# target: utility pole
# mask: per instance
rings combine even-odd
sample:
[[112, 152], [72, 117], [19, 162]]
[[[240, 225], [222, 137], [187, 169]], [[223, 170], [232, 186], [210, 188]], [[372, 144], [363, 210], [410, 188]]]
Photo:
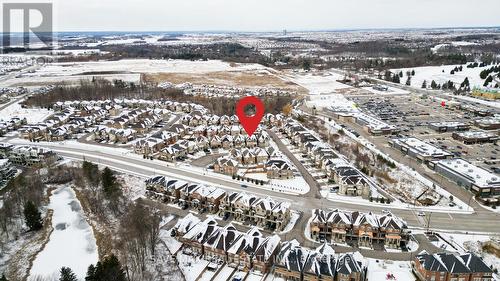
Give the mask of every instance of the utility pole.
[[432, 214], [432, 211], [431, 213], [430, 211], [429, 216], [427, 223], [427, 232], [429, 232], [430, 222]]

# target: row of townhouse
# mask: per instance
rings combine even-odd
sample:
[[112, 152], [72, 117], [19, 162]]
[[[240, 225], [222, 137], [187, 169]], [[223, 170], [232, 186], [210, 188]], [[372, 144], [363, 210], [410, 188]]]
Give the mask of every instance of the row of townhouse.
[[187, 216], [179, 220], [173, 229], [175, 235], [178, 240], [183, 243], [184, 252], [188, 252], [193, 255], [201, 255], [205, 260], [216, 262], [224, 262], [231, 266], [248, 272], [251, 269], [265, 273], [269, 272], [274, 262], [274, 259], [279, 249], [280, 239], [278, 235], [273, 235], [268, 237], [264, 237], [258, 228], [254, 227], [245, 233], [239, 231], [230, 223], [222, 228], [213, 217], [209, 217], [203, 221], [189, 213]]
[[0, 136], [2, 136], [11, 131], [17, 130], [18, 129], [22, 126], [26, 124], [27, 122], [26, 118], [14, 117], [12, 117], [8, 119], [0, 119]]
[[358, 243], [358, 246], [371, 247], [375, 244], [382, 245], [388, 248], [402, 248], [406, 247], [409, 237], [408, 227], [405, 221], [398, 217], [390, 213], [380, 215], [371, 213], [349, 212], [336, 209], [337, 210], [326, 211], [315, 208], [312, 212], [312, 217], [310, 224], [311, 238], [321, 241], [322, 240], [341, 243], [345, 243], [349, 241], [354, 241]]
[[430, 254], [424, 251], [416, 255], [412, 263], [412, 268], [419, 280], [424, 281], [489, 281], [494, 280], [493, 271], [490, 267], [486, 265], [482, 259], [473, 253], [460, 254], [454, 253], [440, 253]]
[[[231, 127], [234, 125], [240, 125], [239, 118], [235, 115], [230, 116], [226, 115], [219, 116], [214, 114], [213, 115], [200, 111], [194, 111], [189, 114], [185, 115], [181, 120], [182, 124], [192, 127], [203, 126], [207, 127], [214, 126]], [[261, 122], [263, 125], [272, 126], [277, 126], [281, 127], [284, 123], [285, 119], [283, 115], [279, 114], [274, 114], [268, 113], [263, 116]], [[232, 131], [230, 130], [224, 134], [226, 134]]]
[[134, 128], [142, 134], [146, 132], [152, 128], [157, 124], [162, 121], [166, 121], [170, 116], [170, 111], [161, 109], [157, 110], [149, 109], [135, 109], [131, 110], [127, 110], [121, 113], [121, 114], [103, 122], [102, 124], [112, 128], [119, 129]]
[[87, 107], [99, 107], [108, 110], [112, 115], [117, 116], [125, 109], [144, 109], [148, 108], [159, 109], [166, 109], [170, 111], [189, 113], [196, 110], [202, 112], [206, 112], [206, 109], [202, 106], [197, 104], [171, 101], [162, 99], [156, 100], [132, 99], [121, 99], [117, 98], [112, 100], [109, 99], [105, 100], [90, 100], [82, 101], [78, 100], [72, 101], [58, 102], [53, 105], [53, 108], [61, 110], [71, 107], [79, 109]]
[[362, 256], [358, 253], [348, 253], [336, 255], [332, 247], [326, 243], [313, 250], [311, 250], [301, 246], [298, 241], [294, 240], [281, 243], [280, 252], [276, 255], [275, 263], [274, 274], [286, 280], [299, 281], [361, 281], [365, 280], [367, 269]]
[[263, 273], [268, 273], [273, 269], [276, 276], [286, 280], [303, 281], [360, 281], [365, 280], [366, 270], [362, 256], [358, 253], [349, 253], [336, 255], [332, 247], [326, 243], [313, 250], [302, 247], [296, 240], [282, 242], [278, 235], [264, 237], [258, 228], [254, 227], [245, 232], [238, 231], [231, 223], [223, 227], [219, 226], [215, 218], [209, 217], [203, 221], [189, 213], [187, 216], [179, 220], [173, 229], [173, 233], [179, 241], [183, 243], [184, 253], [188, 253], [196, 256], [200, 255], [205, 259], [212, 262], [224, 262], [228, 265], [244, 271], [254, 270]]
[[231, 217], [236, 221], [255, 224], [258, 226], [270, 229], [283, 230], [289, 222], [291, 214], [290, 209], [290, 203], [286, 202], [279, 202], [274, 200], [269, 197], [265, 198], [261, 198], [244, 192], [240, 193], [234, 192], [230, 194], [227, 194], [221, 201], [219, 208], [219, 215], [225, 218]]
[[[188, 95], [215, 97], [226, 97], [231, 96], [236, 97], [251, 96], [249, 95], [258, 96], [289, 96], [294, 94], [296, 92], [293, 92], [281, 89], [264, 87], [266, 88], [259, 87], [257, 88], [244, 88], [240, 87], [204, 84], [200, 85], [185, 85], [184, 93]], [[173, 87], [173, 85], [163, 84], [162, 87]]]
[[340, 155], [328, 144], [323, 142], [310, 131], [299, 123], [291, 120], [284, 125], [282, 132], [290, 139], [292, 144], [298, 147], [302, 153], [307, 155], [313, 161], [315, 166], [325, 172], [331, 180], [338, 184], [339, 188], [338, 193], [342, 195], [355, 196], [361, 196], [368, 199], [371, 196], [372, 190], [377, 188], [375, 183], [371, 180], [363, 173], [347, 161], [344, 157]]
[[[174, 132], [168, 131], [161, 131], [156, 133], [149, 137], [136, 141], [133, 148], [135, 153], [140, 154], [147, 156], [150, 156], [159, 152], [164, 148], [169, 145], [174, 144], [179, 138], [179, 134]], [[201, 139], [197, 138], [196, 141], [199, 146], [203, 147], [206, 140], [202, 138]]]
[[[158, 158], [167, 161], [175, 161], [183, 158], [190, 154], [194, 153], [201, 150], [205, 150], [209, 148], [215, 149], [219, 148], [228, 149], [245, 147], [246, 143], [244, 135], [239, 135], [233, 138], [232, 136], [226, 135], [222, 137], [214, 136], [210, 138], [199, 136], [192, 138], [185, 137], [181, 139], [178, 138], [184, 135], [181, 130], [178, 130], [179, 126], [176, 126], [171, 132], [178, 136], [175, 142], [167, 145], [168, 141], [155, 147], [151, 152], [155, 153], [155, 149], [160, 149]], [[266, 132], [261, 132], [260, 137], [263, 141], [259, 143], [264, 147], [269, 144], [269, 137]], [[145, 143], [141, 143], [136, 145], [135, 151], [145, 151], [147, 150], [140, 146], [147, 144]]]
[[101, 125], [97, 125], [92, 131], [92, 138], [94, 141], [101, 142], [120, 143], [125, 144], [133, 140], [137, 137], [137, 131], [130, 129], [118, 129]]
[[232, 216], [234, 220], [242, 222], [249, 222], [261, 227], [280, 230], [284, 229], [290, 220], [290, 204], [286, 202], [277, 202], [270, 198], [260, 198], [250, 194], [236, 192], [229, 194], [221, 189], [209, 186], [189, 183], [180, 180], [170, 179], [163, 176], [157, 176], [146, 180], [147, 194], [151, 197], [159, 199], [165, 202], [173, 202], [178, 203], [186, 207], [194, 208], [212, 213], [217, 214], [225, 218]]
[[107, 115], [105, 111], [96, 111], [91, 114], [83, 113], [80, 111], [72, 109], [66, 109], [65, 111], [56, 113], [41, 123], [25, 125], [18, 130], [23, 138], [31, 140], [60, 141], [70, 138], [75, 134], [82, 133], [88, 128], [100, 122], [105, 119]]
[[[196, 151], [211, 148], [222, 148], [226, 149], [237, 148], [269, 147], [270, 138], [268, 134], [259, 127], [252, 136], [248, 136], [241, 125], [228, 122], [220, 123], [221, 117], [214, 115], [209, 115], [200, 110], [196, 110], [189, 115], [183, 117], [180, 123], [174, 124], [168, 129], [169, 135], [158, 134], [139, 141], [134, 146], [134, 151], [139, 154], [150, 156], [159, 152], [182, 138], [187, 138], [196, 143], [197, 148]], [[184, 151], [179, 151], [178, 146], [164, 151], [162, 158], [172, 159], [189, 153]], [[284, 120], [281, 115], [266, 114], [264, 123], [268, 125], [276, 124], [275, 120]], [[223, 116], [222, 121], [230, 118]]]
[[6, 143], [0, 143], [0, 156], [3, 158], [8, 158], [12, 163], [16, 165], [29, 166], [36, 166], [54, 163], [58, 160], [57, 154], [53, 151], [49, 149], [38, 147], [31, 146], [27, 145], [14, 145]]
[[270, 147], [266, 149], [258, 148], [241, 150], [233, 149], [228, 156], [224, 156], [217, 158], [213, 166], [214, 172], [230, 175], [236, 175], [241, 167], [249, 167], [256, 172], [261, 171], [266, 173], [268, 179], [289, 179], [294, 177], [294, 172], [291, 165], [284, 160], [278, 157], [274, 148]]

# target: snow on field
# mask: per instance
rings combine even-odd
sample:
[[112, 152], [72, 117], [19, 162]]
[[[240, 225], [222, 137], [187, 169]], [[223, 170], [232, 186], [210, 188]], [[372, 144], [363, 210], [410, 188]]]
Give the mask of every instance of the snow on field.
[[374, 94], [381, 95], [400, 95], [409, 94], [410, 92], [406, 90], [401, 89], [394, 87], [388, 87], [388, 90], [386, 91], [380, 91], [375, 89], [371, 86], [367, 87], [362, 87], [362, 89], [366, 90]]
[[145, 178], [122, 173], [124, 174], [118, 174], [117, 177], [118, 181], [122, 183], [122, 189], [124, 196], [128, 198], [133, 201], [139, 198], [144, 198], [145, 196], [146, 185], [145, 182]]
[[169, 230], [161, 229], [160, 232], [159, 236], [160, 240], [164, 243], [170, 252], [174, 254], [178, 252], [178, 250], [182, 247], [182, 243], [178, 241], [178, 240], [171, 236], [171, 230]]
[[414, 276], [411, 271], [411, 267], [409, 262], [397, 261], [381, 260], [371, 259], [367, 259], [368, 263], [368, 267], [367, 280], [386, 280], [409, 281], [413, 281], [417, 279]]
[[197, 257], [186, 255], [178, 251], [177, 256], [178, 265], [184, 276], [186, 281], [195, 281], [197, 278], [203, 271], [209, 263], [208, 261], [201, 259]]
[[336, 81], [344, 78], [342, 75], [334, 73], [330, 73], [322, 75], [309, 74], [295, 74], [288, 77], [291, 81], [309, 90], [310, 95], [314, 95], [329, 94], [335, 92], [336, 90], [352, 88], [351, 86]]
[[43, 276], [49, 278], [58, 277], [60, 268], [64, 266], [71, 268], [79, 278], [84, 278], [89, 264], [95, 264], [98, 260], [98, 253], [95, 239], [91, 228], [85, 219], [81, 206], [73, 190], [69, 186], [64, 186], [53, 191], [50, 197], [50, 203], [48, 207], [54, 211], [52, 219], [52, 225], [54, 229], [49, 238], [49, 240], [42, 252], [37, 255], [31, 268], [29, 280], [34, 280], [38, 276]]
[[[462, 65], [464, 71], [459, 71], [452, 75], [450, 73], [455, 67], [459, 67], [461, 65], [445, 65], [441, 66], [429, 66], [412, 68], [394, 69], [390, 70], [394, 73], [399, 73], [401, 70], [405, 76], [407, 71], [415, 70], [415, 76], [412, 77], [411, 82], [411, 86], [417, 88], [421, 88], [423, 81], [426, 80], [427, 81], [427, 85], [429, 88], [432, 80], [439, 84], [442, 84], [450, 80], [455, 83], [461, 84], [467, 76], [469, 80], [471, 88], [475, 86], [483, 86], [484, 80], [485, 79], [481, 79], [479, 75], [482, 70], [491, 68], [491, 65], [483, 67], [469, 68], [465, 67], [468, 65]], [[406, 76], [402, 80], [406, 82]]]
[[137, 59], [124, 59], [126, 60], [112, 61], [84, 62], [56, 63], [50, 64], [31, 75], [34, 76], [67, 76], [93, 72], [111, 72], [142, 73], [196, 73], [200, 74], [221, 71], [236, 71], [263, 70], [267, 68], [258, 64], [232, 64], [218, 60], [200, 61], [178, 60], [159, 60]]
[[345, 96], [341, 94], [331, 94], [327, 95], [322, 95], [310, 96], [310, 100], [307, 101], [306, 104], [309, 108], [314, 106], [317, 108], [330, 107], [334, 107], [340, 109], [344, 109], [350, 111], [358, 111], [355, 105], [355, 103], [345, 98]]
[[300, 194], [304, 194], [308, 192], [309, 192], [310, 188], [306, 181], [304, 179], [301, 175], [295, 175], [293, 178], [289, 179], [271, 179], [269, 183], [269, 185], [273, 191], [284, 192], [289, 193]]
[[41, 122], [50, 115], [53, 114], [53, 110], [42, 109], [26, 108], [22, 108], [18, 101], [1, 110], [0, 111], [0, 120], [4, 118], [9, 118], [13, 117], [26, 118], [28, 124]]

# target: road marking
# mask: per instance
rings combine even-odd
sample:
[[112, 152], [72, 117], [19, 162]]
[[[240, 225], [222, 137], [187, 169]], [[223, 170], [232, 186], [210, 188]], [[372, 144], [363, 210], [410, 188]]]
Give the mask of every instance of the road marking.
[[447, 213], [449, 216], [452, 221], [454, 219], [451, 215], [450, 213]]

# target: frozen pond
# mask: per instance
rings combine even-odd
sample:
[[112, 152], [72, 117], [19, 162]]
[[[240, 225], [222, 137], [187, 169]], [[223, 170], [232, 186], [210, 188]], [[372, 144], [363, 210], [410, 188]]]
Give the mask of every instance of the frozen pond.
[[60, 267], [69, 267], [73, 270], [79, 279], [84, 279], [89, 265], [94, 264], [98, 261], [98, 256], [96, 243], [92, 229], [83, 216], [83, 211], [74, 191], [69, 187], [63, 187], [53, 191], [50, 200], [49, 208], [53, 210], [52, 225], [54, 229], [50, 236], [49, 241], [42, 252], [37, 255], [34, 261], [28, 280], [35, 280], [35, 277], [42, 276], [48, 280], [58, 280]]

